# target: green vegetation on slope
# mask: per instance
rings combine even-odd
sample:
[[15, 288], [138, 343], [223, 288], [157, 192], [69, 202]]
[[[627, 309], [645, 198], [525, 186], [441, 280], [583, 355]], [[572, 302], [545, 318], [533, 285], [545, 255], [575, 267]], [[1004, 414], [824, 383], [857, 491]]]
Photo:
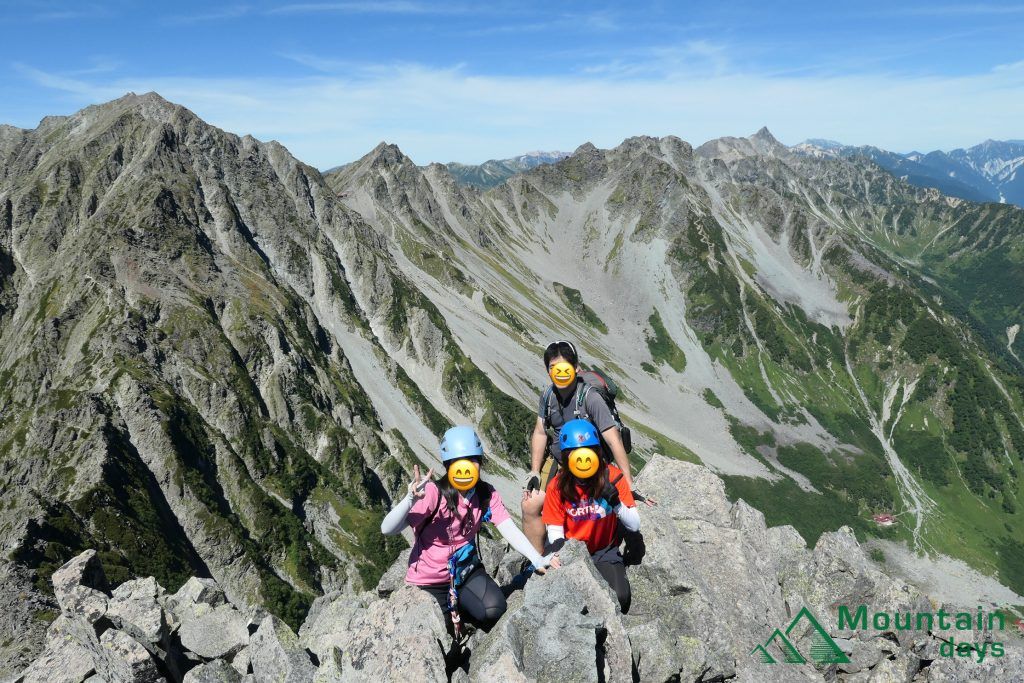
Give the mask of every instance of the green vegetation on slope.
[[653, 336], [646, 336], [646, 342], [651, 356], [659, 363], [665, 363], [678, 372], [683, 372], [686, 365], [686, 358], [684, 353], [675, 343], [665, 328], [657, 310], [655, 310], [648, 319], [649, 324], [653, 332]]
[[608, 329], [605, 324], [589, 306], [587, 306], [583, 300], [581, 292], [558, 282], [554, 282], [553, 285], [555, 290], [559, 297], [576, 317], [581, 321], [602, 334], [608, 334]]

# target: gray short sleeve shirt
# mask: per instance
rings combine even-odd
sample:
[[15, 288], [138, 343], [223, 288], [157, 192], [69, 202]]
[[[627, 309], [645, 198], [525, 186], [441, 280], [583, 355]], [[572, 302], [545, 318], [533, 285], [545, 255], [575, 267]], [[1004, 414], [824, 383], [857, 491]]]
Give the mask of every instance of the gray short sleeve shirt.
[[[559, 397], [557, 389], [543, 392], [539, 404], [538, 415], [543, 421], [550, 417], [550, 425], [557, 433], [566, 422], [576, 418], [576, 405], [578, 394], [584, 387], [583, 383], [577, 382], [576, 391], [564, 398]], [[596, 389], [591, 388], [587, 393], [583, 404], [580, 408], [580, 418], [587, 419], [597, 427], [598, 431], [602, 433], [616, 424], [609, 408]]]

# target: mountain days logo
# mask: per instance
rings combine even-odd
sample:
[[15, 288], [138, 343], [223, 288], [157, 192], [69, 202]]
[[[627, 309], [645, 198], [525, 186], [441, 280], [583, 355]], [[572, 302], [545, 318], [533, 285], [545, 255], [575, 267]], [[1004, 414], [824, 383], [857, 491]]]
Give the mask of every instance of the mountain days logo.
[[763, 664], [772, 664], [779, 663], [779, 659], [788, 664], [805, 664], [808, 660], [797, 649], [789, 638], [804, 625], [810, 628], [811, 634], [810, 659], [817, 664], [846, 663], [851, 661], [828, 634], [809, 610], [805, 606], [796, 615], [784, 632], [777, 628], [764, 643], [754, 647], [750, 654], [755, 655]]

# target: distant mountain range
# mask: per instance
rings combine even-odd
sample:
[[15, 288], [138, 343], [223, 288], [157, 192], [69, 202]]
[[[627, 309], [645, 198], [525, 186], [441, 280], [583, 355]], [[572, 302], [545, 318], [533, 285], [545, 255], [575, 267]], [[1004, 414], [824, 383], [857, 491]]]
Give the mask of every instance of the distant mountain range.
[[1024, 206], [1024, 140], [995, 141], [989, 140], [967, 149], [957, 149], [950, 152], [934, 151], [927, 153], [912, 152], [905, 154], [895, 153], [871, 146], [850, 146], [830, 140], [810, 139], [792, 148], [796, 151], [819, 156], [850, 157], [865, 157], [897, 176], [916, 186], [937, 189], [947, 195], [979, 202], [1000, 202]]
[[[854, 146], [827, 139], [809, 139], [790, 148], [796, 152], [822, 157], [867, 158], [891, 173], [915, 186], [936, 189], [946, 195], [977, 202], [999, 202], [1024, 206], [1024, 140], [987, 141], [967, 149], [958, 149], [948, 152], [943, 151], [899, 153], [868, 145]], [[542, 165], [555, 163], [567, 157], [570, 153], [536, 151], [507, 159], [491, 160], [478, 165], [449, 162], [445, 166], [459, 184], [485, 189], [497, 186], [509, 178]], [[341, 170], [345, 167], [337, 167], [326, 172]]]
[[545, 164], [554, 163], [568, 157], [571, 153], [556, 151], [549, 152], [539, 151], [534, 151], [511, 158], [498, 160], [490, 160], [478, 165], [470, 165], [454, 162], [450, 162], [446, 165], [450, 173], [460, 184], [474, 186], [484, 190], [498, 185], [513, 176]]

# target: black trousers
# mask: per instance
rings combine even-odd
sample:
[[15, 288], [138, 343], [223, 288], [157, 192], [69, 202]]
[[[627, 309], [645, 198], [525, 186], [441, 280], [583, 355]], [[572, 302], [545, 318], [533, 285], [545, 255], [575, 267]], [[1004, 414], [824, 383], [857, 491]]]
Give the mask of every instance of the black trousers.
[[619, 602], [622, 613], [628, 613], [631, 603], [631, 588], [626, 575], [625, 565], [621, 559], [616, 562], [610, 562], [595, 560], [595, 567], [601, 575], [608, 583], [614, 591]]
[[[460, 614], [481, 628], [488, 629], [496, 623], [507, 609], [507, 602], [500, 588], [481, 565], [472, 572], [458, 592]], [[443, 613], [448, 614], [447, 604], [449, 584], [439, 584], [419, 586], [430, 593], [437, 601]]]

